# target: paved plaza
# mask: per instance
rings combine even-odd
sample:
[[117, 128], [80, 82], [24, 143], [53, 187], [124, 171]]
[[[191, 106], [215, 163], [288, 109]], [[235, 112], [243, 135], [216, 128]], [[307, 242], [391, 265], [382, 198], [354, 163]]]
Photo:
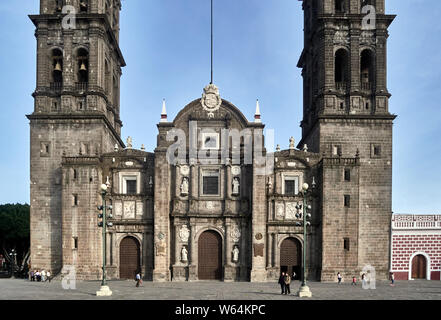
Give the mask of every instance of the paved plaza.
[[[76, 290], [64, 290], [61, 281], [44, 282], [31, 282], [26, 280], [10, 279], [0, 279], [0, 300], [7, 300], [143, 300], [286, 300], [299, 299], [295, 295], [300, 285], [299, 281], [295, 281], [291, 287], [291, 295], [281, 295], [279, 286], [275, 283], [261, 283], [239, 282], [234, 283], [216, 282], [169, 282], [165, 283], [151, 282], [145, 282], [137, 289], [134, 281], [109, 281], [108, 284], [113, 292], [111, 297], [98, 298], [95, 294], [100, 287], [100, 281], [76, 281]], [[364, 290], [360, 284], [353, 286], [349, 283], [344, 283], [340, 285], [333, 283], [309, 282], [308, 284], [313, 294], [312, 298], [302, 299], [323, 300], [441, 300], [441, 281], [433, 281], [420, 280], [416, 281], [397, 281], [395, 286], [391, 287], [387, 281], [377, 281], [375, 290]]]

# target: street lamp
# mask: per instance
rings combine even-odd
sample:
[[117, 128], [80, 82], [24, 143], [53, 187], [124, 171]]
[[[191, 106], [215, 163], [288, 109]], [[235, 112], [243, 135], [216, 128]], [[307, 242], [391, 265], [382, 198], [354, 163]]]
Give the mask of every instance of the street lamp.
[[102, 254], [103, 258], [102, 273], [102, 279], [101, 286], [100, 290], [96, 292], [96, 296], [111, 296], [112, 292], [107, 285], [106, 278], [106, 233], [107, 227], [111, 227], [114, 225], [110, 222], [107, 222], [107, 218], [112, 218], [112, 214], [106, 215], [106, 209], [112, 210], [112, 206], [106, 207], [106, 197], [107, 191], [111, 184], [107, 181], [107, 183], [101, 185], [102, 206], [98, 206], [98, 210], [103, 212], [97, 216], [103, 220], [98, 223], [98, 227], [102, 227], [102, 250], [103, 250]]
[[[295, 217], [303, 219], [303, 223], [298, 222], [297, 224], [298, 226], [303, 225], [303, 241], [302, 274], [302, 283], [300, 288], [298, 292], [298, 297], [312, 297], [312, 293], [306, 283], [306, 260], [307, 242], [306, 229], [311, 223], [306, 220], [311, 218], [311, 212], [310, 214], [312, 208], [310, 204], [307, 204], [307, 197], [310, 193], [308, 184], [304, 183], [302, 187], [301, 194], [303, 198], [303, 205], [299, 204], [295, 207], [298, 211], [302, 210], [302, 213], [297, 213]], [[314, 177], [312, 183], [312, 187], [314, 190], [316, 185]]]
[[10, 253], [9, 253], [11, 260], [11, 277], [14, 278], [15, 278], [14, 273], [15, 266], [15, 262], [17, 254], [15, 250], [16, 249], [12, 249]]

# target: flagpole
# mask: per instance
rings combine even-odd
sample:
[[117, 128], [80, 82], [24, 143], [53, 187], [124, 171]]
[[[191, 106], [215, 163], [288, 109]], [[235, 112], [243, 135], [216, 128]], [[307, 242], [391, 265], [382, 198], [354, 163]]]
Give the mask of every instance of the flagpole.
[[211, 0], [211, 82], [209, 83], [213, 84], [213, 0]]

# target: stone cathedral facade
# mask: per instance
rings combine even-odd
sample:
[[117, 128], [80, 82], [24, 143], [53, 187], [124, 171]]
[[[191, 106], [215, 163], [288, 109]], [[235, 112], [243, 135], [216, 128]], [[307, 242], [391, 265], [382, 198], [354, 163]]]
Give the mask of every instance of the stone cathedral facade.
[[[119, 46], [119, 28], [120, 0], [40, 0], [40, 14], [29, 16], [36, 27], [37, 51], [37, 79], [34, 111], [26, 117], [30, 120], [31, 180], [31, 267], [60, 273], [64, 267], [73, 266], [78, 279], [99, 279], [102, 271], [102, 239], [97, 207], [101, 204], [100, 186], [104, 183], [110, 184], [106, 202], [112, 205], [112, 227], [107, 229], [106, 269], [108, 278], [134, 279], [135, 271], [141, 271], [145, 279], [156, 281], [175, 281], [216, 279], [227, 281], [273, 281], [284, 271], [300, 273], [304, 248], [303, 227], [300, 223], [298, 205], [303, 199], [300, 191], [304, 182], [316, 187], [310, 191], [311, 222], [307, 229], [306, 264], [308, 278], [325, 281], [334, 280], [338, 271], [347, 277], [358, 274], [367, 265], [375, 266], [377, 279], [385, 279], [389, 270], [392, 182], [392, 129], [395, 116], [389, 112], [386, 78], [387, 30], [395, 16], [385, 14], [385, 0], [304, 0], [304, 48], [297, 66], [302, 69], [304, 99], [301, 141], [295, 146], [292, 138], [288, 150], [265, 150], [262, 137], [264, 127], [257, 107], [254, 121], [248, 121], [238, 108], [226, 100], [214, 84], [207, 85], [202, 96], [184, 106], [175, 119], [169, 121], [164, 107], [158, 126], [157, 147], [151, 152], [134, 148], [130, 137], [125, 144], [121, 137], [120, 100], [120, 79], [125, 62]], [[75, 28], [63, 27], [66, 4], [76, 9]], [[272, 161], [271, 171], [261, 160]], [[365, 6], [369, 8], [370, 19], [366, 20]], [[179, 148], [173, 149], [180, 139]]]

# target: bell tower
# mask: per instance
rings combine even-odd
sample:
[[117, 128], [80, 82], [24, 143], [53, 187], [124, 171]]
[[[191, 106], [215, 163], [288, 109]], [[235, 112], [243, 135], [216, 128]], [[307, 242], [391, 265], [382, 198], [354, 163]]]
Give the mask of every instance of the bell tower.
[[[36, 28], [35, 35], [37, 42], [37, 69], [36, 88], [33, 95], [35, 101], [33, 113], [26, 116], [30, 121], [30, 161], [31, 245], [31, 258], [32, 268], [46, 269], [55, 272], [60, 270], [62, 263], [62, 182], [61, 164], [64, 157], [95, 157], [112, 150], [115, 145], [125, 147], [120, 137], [122, 125], [119, 106], [121, 68], [126, 65], [119, 47], [119, 16], [121, 8], [120, 0], [40, 0], [40, 14], [29, 16]], [[86, 195], [75, 195], [75, 203], [87, 203]]]
[[385, 14], [385, 0], [304, 0], [304, 47], [298, 65], [302, 70], [304, 99], [302, 127], [302, 139], [299, 144], [300, 149], [307, 143], [309, 150], [322, 154], [322, 263], [321, 278], [331, 280], [337, 272], [345, 272], [351, 276], [369, 264], [376, 268], [377, 278], [386, 278], [389, 265], [389, 231], [391, 214], [392, 186], [392, 129], [395, 116], [389, 112], [389, 93], [387, 87], [386, 64], [388, 28], [396, 16]]

